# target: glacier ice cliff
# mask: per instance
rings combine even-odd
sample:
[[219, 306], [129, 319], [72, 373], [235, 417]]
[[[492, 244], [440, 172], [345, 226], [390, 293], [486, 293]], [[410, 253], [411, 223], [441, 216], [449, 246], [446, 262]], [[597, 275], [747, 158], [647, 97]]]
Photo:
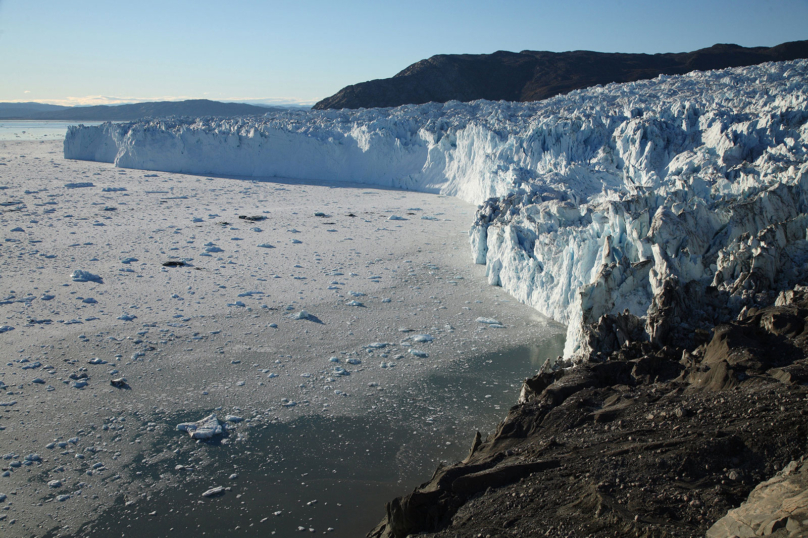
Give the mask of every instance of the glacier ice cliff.
[[174, 172], [347, 181], [454, 195], [479, 206], [470, 234], [473, 261], [487, 266], [488, 281], [568, 327], [565, 355], [573, 359], [616, 349], [628, 340], [643, 339], [659, 344], [689, 338], [746, 310], [772, 303], [778, 292], [808, 278], [808, 60], [799, 60], [596, 87], [534, 103], [487, 102], [432, 104], [384, 109], [273, 112], [259, 119], [173, 118], [69, 128], [64, 145], [65, 158], [104, 161], [123, 167]]

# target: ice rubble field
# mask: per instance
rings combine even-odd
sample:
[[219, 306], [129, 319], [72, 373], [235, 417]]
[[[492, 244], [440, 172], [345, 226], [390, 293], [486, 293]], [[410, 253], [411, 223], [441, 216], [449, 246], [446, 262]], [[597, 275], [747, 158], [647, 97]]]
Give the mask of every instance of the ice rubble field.
[[354, 181], [457, 196], [481, 207], [470, 233], [474, 262], [486, 264], [489, 283], [500, 285], [519, 300], [568, 325], [566, 356], [588, 352], [582, 328], [605, 314], [628, 311], [643, 318], [666, 280], [711, 282], [737, 299], [730, 305], [739, 308], [754, 290], [746, 280], [752, 269], [775, 285], [778, 279], [793, 279], [807, 260], [806, 209], [808, 123], [808, 61], [801, 60], [597, 87], [536, 103], [487, 102], [432, 104], [385, 109], [272, 113], [258, 120], [175, 119], [71, 128], [65, 140], [65, 158], [109, 161], [120, 167], [167, 171]]

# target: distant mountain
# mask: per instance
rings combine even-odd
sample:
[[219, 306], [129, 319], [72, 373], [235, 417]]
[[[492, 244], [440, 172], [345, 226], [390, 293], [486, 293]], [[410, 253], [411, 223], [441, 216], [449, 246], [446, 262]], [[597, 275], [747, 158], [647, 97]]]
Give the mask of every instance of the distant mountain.
[[16, 114], [12, 105], [20, 105], [24, 103], [0, 103], [0, 118], [11, 119], [68, 121], [132, 121], [148, 117], [183, 116], [197, 117], [208, 116], [230, 117], [234, 116], [263, 115], [269, 111], [268, 107], [257, 106], [239, 103], [225, 103], [202, 99], [173, 102], [151, 102], [121, 105], [78, 107], [55, 107], [51, 105], [38, 105], [53, 107], [53, 109], [39, 110], [29, 110], [21, 107]]
[[763, 47], [747, 48], [730, 44], [719, 44], [690, 53], [646, 54], [607, 53], [584, 51], [561, 52], [524, 51], [517, 53], [503, 51], [480, 55], [437, 55], [409, 66], [392, 78], [374, 80], [345, 87], [336, 94], [315, 104], [313, 109], [327, 109], [389, 107], [430, 102], [471, 101], [479, 99], [517, 101], [537, 101], [577, 89], [617, 82], [626, 82], [654, 78], [661, 74], [675, 75], [697, 70], [702, 71], [752, 65], [770, 61], [784, 61], [808, 57], [808, 41], [795, 41], [769, 48]]
[[0, 103], [0, 119], [7, 118], [17, 118], [21, 116], [26, 116], [45, 112], [49, 112], [66, 109], [67, 107], [56, 105], [43, 104], [34, 102], [24, 102], [20, 103]]

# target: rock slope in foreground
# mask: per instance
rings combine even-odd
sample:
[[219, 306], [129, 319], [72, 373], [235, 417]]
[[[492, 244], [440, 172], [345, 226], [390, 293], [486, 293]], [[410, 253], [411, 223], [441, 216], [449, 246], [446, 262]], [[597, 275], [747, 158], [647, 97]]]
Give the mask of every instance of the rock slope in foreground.
[[[804, 279], [808, 266], [808, 61], [801, 60], [592, 88], [536, 103], [487, 102], [434, 104], [381, 110], [277, 112], [253, 119], [171, 119], [70, 128], [65, 140], [65, 158], [110, 161], [121, 167], [189, 173], [350, 181], [457, 196], [480, 207], [471, 231], [472, 259], [487, 266], [489, 281], [568, 327], [566, 357], [587, 357], [595, 347], [605, 352], [630, 338], [645, 338], [659, 345], [671, 333], [683, 339], [733, 318], [742, 308], [772, 301], [778, 291]], [[660, 297], [669, 298], [670, 315], [662, 317]], [[602, 316], [619, 314], [618, 322], [598, 325]]]
[[[406, 496], [388, 503], [386, 519], [368, 536], [375, 538], [402, 538], [409, 535], [441, 537], [568, 536], [694, 537], [729, 538], [734, 535], [807, 536], [805, 510], [808, 493], [803, 471], [791, 478], [808, 446], [808, 286], [779, 295], [776, 305], [750, 310], [736, 320], [716, 327], [713, 337], [690, 351], [671, 342], [660, 350], [648, 343], [627, 343], [609, 355], [566, 370], [546, 371], [525, 382], [521, 399], [490, 439], [476, 438], [466, 461], [438, 469], [431, 480]], [[747, 498], [753, 487], [786, 466], [786, 473], [756, 488], [746, 504], [712, 525]]]
[[374, 80], [349, 86], [314, 105], [314, 109], [327, 109], [388, 107], [433, 102], [486, 100], [537, 101], [574, 90], [600, 85], [650, 79], [662, 74], [669, 75], [683, 74], [696, 70], [704, 71], [752, 65], [770, 61], [786, 61], [808, 57], [808, 40], [781, 44], [772, 48], [760, 47], [749, 48], [728, 44], [719, 44], [689, 53], [647, 54], [606, 53], [588, 51], [552, 52], [543, 51], [499, 52], [477, 55], [437, 55], [413, 64], [391, 78]]

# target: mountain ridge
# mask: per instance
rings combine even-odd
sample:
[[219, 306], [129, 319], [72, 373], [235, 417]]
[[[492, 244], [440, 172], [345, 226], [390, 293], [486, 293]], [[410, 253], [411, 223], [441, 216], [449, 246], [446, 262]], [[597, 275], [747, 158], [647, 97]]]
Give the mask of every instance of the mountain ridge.
[[466, 102], [481, 99], [525, 102], [542, 100], [577, 89], [617, 82], [628, 82], [654, 78], [660, 75], [678, 75], [697, 70], [702, 71], [752, 65], [772, 61], [785, 61], [808, 57], [808, 41], [794, 41], [771, 47], [743, 47], [731, 44], [718, 44], [691, 52], [655, 54], [609, 53], [586, 51], [552, 52], [545, 51], [497, 52], [486, 54], [436, 55], [412, 64], [390, 78], [373, 80], [348, 86], [331, 96], [316, 103], [313, 109], [376, 108], [456, 100]]
[[239, 103], [228, 103], [203, 99], [181, 101], [162, 101], [117, 105], [103, 105], [84, 107], [60, 107], [53, 105], [46, 105], [55, 109], [37, 110], [32, 107], [19, 106], [15, 107], [6, 105], [34, 105], [45, 106], [37, 103], [0, 103], [0, 119], [83, 121], [132, 121], [152, 117], [179, 116], [222, 116], [229, 117], [234, 116], [263, 115], [273, 108]]

